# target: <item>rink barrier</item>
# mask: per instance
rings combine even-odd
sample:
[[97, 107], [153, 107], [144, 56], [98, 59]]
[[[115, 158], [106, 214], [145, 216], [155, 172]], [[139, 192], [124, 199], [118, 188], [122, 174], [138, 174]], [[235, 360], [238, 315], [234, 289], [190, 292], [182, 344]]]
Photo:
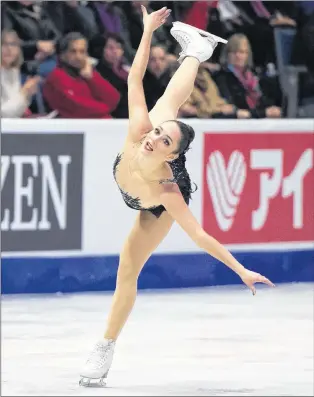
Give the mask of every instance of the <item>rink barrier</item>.
[[[115, 288], [118, 256], [97, 257], [92, 257], [32, 258], [3, 258], [2, 263], [2, 293], [7, 294], [30, 293], [44, 293], [96, 291], [111, 291]], [[197, 253], [193, 254], [176, 254], [172, 255], [158, 254], [151, 257], [145, 266], [139, 278], [138, 285], [139, 289], [155, 289], [182, 288], [237, 284], [241, 283], [240, 278], [226, 267], [206, 254]], [[261, 272], [275, 283], [289, 282], [314, 282], [314, 271], [313, 264], [314, 250], [300, 250], [302, 251], [274, 252], [238, 252], [234, 255], [243, 265], [252, 270]]]
[[[124, 241], [133, 224], [137, 212], [125, 206], [112, 174], [113, 161], [123, 144], [127, 130], [127, 120], [20, 120], [2, 120], [1, 197], [2, 293], [46, 293], [113, 290], [115, 285], [118, 256]], [[314, 281], [314, 170], [313, 166], [314, 136], [313, 130], [314, 120], [251, 120], [247, 121], [203, 120], [188, 120], [197, 134], [192, 148], [187, 155], [187, 168], [198, 189], [193, 195], [190, 208], [205, 230], [227, 246], [246, 267], [264, 274], [275, 282]], [[233, 284], [242, 281], [225, 266], [200, 250], [178, 225], [174, 225], [171, 231], [145, 266], [139, 280], [139, 288], [175, 288]]]

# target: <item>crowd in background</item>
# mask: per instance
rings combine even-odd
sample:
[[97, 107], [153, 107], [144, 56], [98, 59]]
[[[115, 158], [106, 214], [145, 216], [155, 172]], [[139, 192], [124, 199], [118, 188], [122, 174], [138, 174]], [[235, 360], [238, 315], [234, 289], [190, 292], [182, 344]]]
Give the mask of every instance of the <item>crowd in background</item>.
[[149, 12], [165, 6], [172, 9], [171, 18], [154, 33], [148, 68], [143, 81], [148, 109], [152, 108], [161, 95], [179, 65], [177, 60], [180, 49], [170, 33], [172, 22], [177, 19], [227, 39], [227, 45], [219, 44], [211, 59], [200, 66], [193, 93], [180, 110], [179, 116], [183, 118], [278, 118], [286, 116], [285, 103], [279, 80], [275, 53], [274, 34], [276, 27], [292, 27], [297, 30], [293, 48], [293, 62], [306, 66], [307, 72], [302, 75], [299, 92], [300, 100], [314, 101], [314, 1], [175, 1], [1, 1], [1, 111], [2, 117], [118, 118], [128, 118], [127, 95], [127, 83], [128, 73], [143, 31], [141, 4], [145, 5]]

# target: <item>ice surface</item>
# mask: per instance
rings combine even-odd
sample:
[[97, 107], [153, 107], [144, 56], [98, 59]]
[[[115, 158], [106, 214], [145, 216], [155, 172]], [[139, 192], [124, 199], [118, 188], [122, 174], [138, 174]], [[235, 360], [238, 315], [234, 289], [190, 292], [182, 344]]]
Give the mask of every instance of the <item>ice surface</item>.
[[90, 396], [249, 396], [313, 395], [313, 284], [285, 284], [273, 289], [259, 287], [255, 298], [243, 287], [218, 287], [152, 292], [140, 292], [135, 308], [118, 341], [113, 364], [108, 379], [108, 387], [104, 389], [83, 388], [78, 385], [80, 369], [93, 345], [102, 335], [112, 295], [107, 293], [59, 295], [23, 295], [2, 297], [2, 395], [29, 396], [67, 395]]

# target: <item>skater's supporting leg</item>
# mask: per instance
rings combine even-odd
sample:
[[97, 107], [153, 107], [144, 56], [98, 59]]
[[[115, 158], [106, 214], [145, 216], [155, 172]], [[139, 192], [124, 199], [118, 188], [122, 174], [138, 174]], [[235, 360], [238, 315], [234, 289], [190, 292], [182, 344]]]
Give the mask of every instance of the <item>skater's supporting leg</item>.
[[[115, 346], [115, 342], [125, 323], [133, 307], [136, 298], [137, 290], [137, 280], [143, 266], [152, 253], [168, 233], [174, 220], [165, 212], [158, 218], [146, 211], [141, 211], [138, 216], [134, 226], [126, 242], [121, 254], [117, 278], [117, 283], [112, 306], [105, 335], [105, 339], [100, 340], [95, 347], [81, 372], [81, 379], [80, 384], [84, 386], [90, 385], [90, 379], [105, 379], [111, 366]], [[105, 385], [105, 381], [101, 381], [101, 385]]]
[[142, 211], [138, 216], [135, 224], [125, 244], [120, 257], [119, 269], [118, 270], [116, 287], [107, 327], [104, 338], [116, 340], [124, 325], [133, 307], [137, 293], [137, 283], [138, 277], [145, 263], [157, 247], [168, 233], [173, 223], [172, 218], [165, 212], [158, 218], [146, 211]]

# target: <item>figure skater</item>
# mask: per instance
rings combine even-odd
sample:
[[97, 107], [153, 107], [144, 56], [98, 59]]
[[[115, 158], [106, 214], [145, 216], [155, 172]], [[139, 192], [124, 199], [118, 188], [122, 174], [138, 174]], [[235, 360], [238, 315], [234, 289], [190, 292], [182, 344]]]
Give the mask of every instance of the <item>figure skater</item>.
[[246, 269], [217, 241], [204, 231], [188, 207], [190, 197], [193, 191], [188, 173], [185, 167], [185, 154], [194, 138], [194, 129], [176, 119], [179, 108], [186, 102], [192, 92], [199, 65], [210, 58], [218, 42], [226, 43], [226, 41], [208, 33], [179, 22], [174, 22], [171, 31], [172, 36], [177, 40], [182, 48], [179, 59], [181, 64], [169, 83], [163, 95], [149, 114], [146, 105], [142, 82], [148, 62], [153, 32], [165, 22], [171, 11], [165, 7], [150, 14], [142, 7], [144, 28], [140, 44], [129, 74], [128, 84], [129, 127], [125, 144], [115, 160], [113, 169], [115, 179], [124, 200], [128, 206], [139, 211], [134, 225], [121, 252], [113, 301], [104, 338], [96, 344], [81, 373], [80, 385], [91, 386], [90, 379], [98, 379], [101, 386], [105, 385], [105, 381], [113, 359], [115, 343], [133, 307], [137, 293], [137, 281], [144, 264], [168, 233], [175, 220], [198, 246], [236, 272], [245, 284], [256, 294], [254, 284], [258, 282], [274, 286], [271, 281], [259, 274]]

